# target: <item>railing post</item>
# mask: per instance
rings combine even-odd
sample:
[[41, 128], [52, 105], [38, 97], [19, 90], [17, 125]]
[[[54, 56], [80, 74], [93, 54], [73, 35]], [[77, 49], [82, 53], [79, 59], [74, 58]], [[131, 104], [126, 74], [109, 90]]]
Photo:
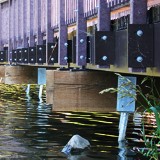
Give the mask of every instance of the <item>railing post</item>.
[[147, 0], [130, 0], [131, 13], [130, 14], [130, 23], [133, 24], [146, 24], [147, 16]]
[[107, 0], [99, 0], [98, 3], [98, 7], [97, 5], [98, 9], [98, 27], [97, 25], [98, 31], [110, 31], [110, 20], [111, 22], [110, 17], [110, 7], [108, 7], [108, 5], [106, 1]]
[[53, 29], [51, 27], [51, 0], [47, 0], [46, 3], [46, 61], [48, 65], [48, 59], [47, 61], [48, 57], [48, 43], [53, 43], [53, 39], [54, 35]]
[[35, 2], [36, 14], [36, 29], [37, 41], [37, 45], [42, 45], [43, 43], [43, 37], [41, 31], [41, 17], [42, 19], [41, 14], [41, 1], [36, 0]]
[[[3, 50], [2, 39], [2, 31], [1, 33], [2, 27], [2, 19], [1, 21], [2, 17], [2, 12], [1, 3], [0, 5], [0, 50]], [[8, 9], [10, 10], [10, 4]], [[9, 15], [9, 17], [10, 17], [10, 16]]]
[[32, 47], [34, 46], [35, 42], [34, 36], [33, 33], [33, 21], [34, 23], [33, 16], [33, 8], [34, 10], [33, 4], [33, 0], [29, 0], [29, 8], [28, 12], [29, 16], [29, 46]]
[[17, 5], [16, 3], [17, 12], [16, 10], [17, 14], [16, 13], [17, 21], [17, 38], [16, 36], [17, 43], [17, 47], [21, 47], [22, 46], [21, 39], [21, 35], [20, 37], [21, 31], [21, 21], [22, 23], [21, 16], [22, 16], [21, 13], [21, 8], [22, 10], [21, 6], [22, 0], [17, 0]]
[[65, 5], [66, 5], [64, 0], [60, 0], [59, 3], [59, 39], [58, 44], [59, 42], [58, 49], [58, 61], [60, 65], [67, 65], [68, 58], [67, 55], [67, 49], [68, 45], [67, 40], [67, 26], [65, 22]]
[[26, 29], [27, 19], [26, 12], [26, 8], [27, 4], [26, 6], [26, 0], [22, 0], [22, 4], [23, 2], [22, 7], [22, 18], [23, 16], [22, 21], [22, 35], [23, 33], [22, 37], [23, 35], [23, 39], [22, 46], [25, 48], [29, 47], [28, 46], [27, 36]]
[[78, 0], [77, 3], [77, 23], [76, 21], [77, 25], [76, 38], [76, 64], [80, 66], [85, 66], [86, 64], [86, 55], [87, 39], [87, 27], [86, 18], [84, 16], [84, 4], [83, 6], [84, 0]]

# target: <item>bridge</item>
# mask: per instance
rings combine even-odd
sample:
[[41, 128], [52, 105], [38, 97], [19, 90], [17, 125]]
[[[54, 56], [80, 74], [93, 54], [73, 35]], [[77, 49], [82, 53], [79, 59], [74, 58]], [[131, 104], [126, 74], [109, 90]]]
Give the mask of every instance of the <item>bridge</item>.
[[0, 0], [0, 71], [1, 83], [12, 84], [33, 83], [46, 84], [47, 91], [47, 103], [53, 104], [53, 110], [81, 110], [106, 111], [105, 106], [115, 107], [116, 96], [108, 94], [107, 95], [99, 95], [98, 92], [107, 87], [115, 87], [117, 84], [117, 77], [113, 74], [116, 72], [123, 74], [130, 74], [138, 77], [145, 76], [152, 76], [159, 77], [160, 75], [160, 23], [160, 0], [68, 0], [49, 0], [45, 1], [41, 0]]

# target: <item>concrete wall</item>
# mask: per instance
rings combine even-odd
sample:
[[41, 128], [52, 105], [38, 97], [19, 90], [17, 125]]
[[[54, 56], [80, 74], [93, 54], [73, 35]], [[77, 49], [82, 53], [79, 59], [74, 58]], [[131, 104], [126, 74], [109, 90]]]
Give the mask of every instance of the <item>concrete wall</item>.
[[4, 66], [5, 75], [4, 76], [4, 83], [7, 84], [37, 84], [37, 68], [33, 68], [32, 66], [32, 68], [27, 66], [26, 67], [20, 66]]
[[80, 71], [76, 72], [66, 71], [54, 71], [51, 70], [47, 71], [47, 82], [46, 86], [47, 98], [47, 103], [53, 104], [53, 111], [99, 111], [103, 112], [110, 111], [115, 111], [116, 107], [116, 95], [107, 93], [102, 95], [98, 93], [104, 89], [110, 87], [116, 87], [117, 83], [117, 79], [115, 75], [111, 73], [109, 73], [98, 71]]

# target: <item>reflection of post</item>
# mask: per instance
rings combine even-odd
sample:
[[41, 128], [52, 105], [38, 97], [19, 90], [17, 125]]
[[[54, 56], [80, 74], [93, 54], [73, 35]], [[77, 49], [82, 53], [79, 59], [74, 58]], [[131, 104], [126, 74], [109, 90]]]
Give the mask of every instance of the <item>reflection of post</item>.
[[120, 141], [124, 141], [125, 139], [127, 126], [129, 113], [127, 112], [121, 112], [119, 126], [119, 135], [118, 139], [119, 143]]
[[30, 84], [27, 85], [26, 94], [29, 95], [30, 91]]
[[40, 85], [39, 92], [39, 99], [43, 98], [42, 97], [43, 89], [43, 85]]
[[118, 159], [116, 160], [126, 160], [126, 146], [124, 140], [123, 142], [119, 142], [119, 148], [118, 146], [119, 150]]

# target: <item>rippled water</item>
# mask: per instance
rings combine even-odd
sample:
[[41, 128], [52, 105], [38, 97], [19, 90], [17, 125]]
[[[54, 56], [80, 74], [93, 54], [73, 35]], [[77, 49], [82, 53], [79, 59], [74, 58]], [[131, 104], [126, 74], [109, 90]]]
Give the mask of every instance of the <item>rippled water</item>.
[[[143, 160], [142, 156], [132, 151], [133, 147], [143, 147], [143, 142], [140, 141], [141, 138], [139, 134], [141, 129], [141, 118], [136, 118], [133, 122], [133, 117], [131, 114], [129, 121], [127, 132], [127, 142], [124, 144], [119, 144], [117, 140], [118, 138], [119, 113], [115, 112], [104, 113], [92, 112], [51, 112], [51, 106], [45, 104], [45, 96], [41, 101], [36, 97], [34, 98], [28, 97], [24, 94], [18, 99], [13, 98], [12, 94], [6, 93], [7, 96], [3, 96], [2, 102], [0, 106], [0, 159], [9, 159], [46, 160], [67, 160], [65, 159], [74, 160], [99, 160], [103, 159], [108, 160]], [[68, 157], [60, 152], [64, 146], [74, 134], [78, 134], [87, 139], [88, 139], [91, 144], [91, 150], [84, 152], [80, 155], [71, 155]]]

